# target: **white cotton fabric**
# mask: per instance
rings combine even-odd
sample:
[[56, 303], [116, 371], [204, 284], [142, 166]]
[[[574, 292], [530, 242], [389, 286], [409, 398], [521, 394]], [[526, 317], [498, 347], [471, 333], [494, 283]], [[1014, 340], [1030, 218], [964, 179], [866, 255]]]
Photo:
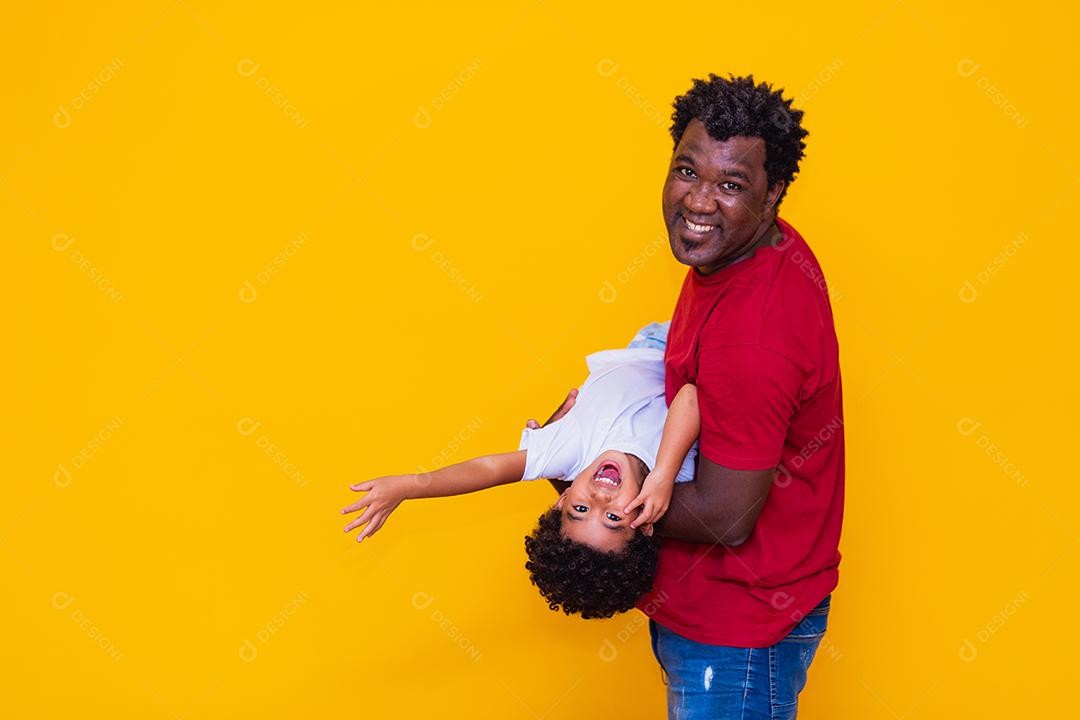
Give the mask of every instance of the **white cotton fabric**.
[[[615, 450], [637, 455], [650, 469], [654, 468], [667, 412], [665, 393], [663, 350], [651, 346], [599, 351], [586, 357], [589, 375], [581, 386], [575, 404], [563, 418], [542, 428], [523, 430], [518, 450], [527, 450], [523, 480], [546, 478], [572, 480], [593, 462], [604, 450]], [[693, 481], [698, 442], [695, 442], [681, 465], [675, 482]]]

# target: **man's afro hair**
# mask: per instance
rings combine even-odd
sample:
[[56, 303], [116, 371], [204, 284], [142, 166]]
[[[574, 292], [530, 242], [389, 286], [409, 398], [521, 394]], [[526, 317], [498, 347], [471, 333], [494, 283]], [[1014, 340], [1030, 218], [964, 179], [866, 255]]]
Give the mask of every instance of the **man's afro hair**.
[[778, 207], [799, 169], [799, 161], [804, 155], [805, 143], [803, 139], [810, 133], [801, 126], [803, 111], [791, 107], [792, 100], [783, 98], [782, 89], [774, 91], [766, 81], [756, 85], [752, 75], [736, 78], [732, 73], [727, 80], [711, 73], [708, 82], [694, 78], [692, 89], [674, 100], [670, 132], [677, 147], [686, 128], [693, 119], [700, 119], [711, 139], [723, 141], [735, 136], [759, 137], [764, 141], [766, 156], [764, 167], [770, 188], [779, 180], [787, 183], [776, 202]]
[[561, 609], [566, 614], [580, 613], [583, 619], [605, 618], [632, 609], [639, 598], [652, 589], [658, 561], [659, 543], [637, 530], [621, 552], [604, 552], [562, 536], [560, 510], [552, 508], [540, 516], [537, 527], [524, 539], [528, 558], [526, 565], [532, 582], [548, 602], [549, 608], [554, 611]]

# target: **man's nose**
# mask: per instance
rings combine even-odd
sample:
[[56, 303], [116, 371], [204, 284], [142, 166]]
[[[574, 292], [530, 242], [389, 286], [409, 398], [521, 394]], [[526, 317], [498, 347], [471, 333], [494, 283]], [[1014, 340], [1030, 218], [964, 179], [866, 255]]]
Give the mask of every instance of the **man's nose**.
[[701, 185], [698, 185], [688, 191], [684, 199], [685, 206], [694, 213], [700, 215], [711, 215], [717, 210], [717, 203], [708, 188]]

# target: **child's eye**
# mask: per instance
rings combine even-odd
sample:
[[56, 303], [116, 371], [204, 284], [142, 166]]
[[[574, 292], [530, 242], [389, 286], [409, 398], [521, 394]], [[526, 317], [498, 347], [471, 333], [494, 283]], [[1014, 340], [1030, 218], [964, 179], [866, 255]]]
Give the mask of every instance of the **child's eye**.
[[576, 505], [572, 506], [574, 510], [580, 513], [586, 513], [588, 510], [587, 506], [581, 505]]
[[621, 517], [609, 512], [605, 515], [610, 520], [616, 522], [620, 521], [622, 519]]

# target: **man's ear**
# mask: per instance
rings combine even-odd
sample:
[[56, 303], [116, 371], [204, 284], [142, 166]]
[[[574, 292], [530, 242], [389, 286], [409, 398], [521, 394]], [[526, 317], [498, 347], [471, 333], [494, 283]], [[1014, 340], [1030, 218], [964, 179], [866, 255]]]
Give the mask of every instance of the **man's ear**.
[[648, 523], [640, 527], [641, 532], [645, 535], [651, 537], [653, 534], [654, 526], [653, 528], [653, 523]]
[[567, 488], [562, 492], [557, 500], [552, 507], [557, 510], [561, 510], [563, 506], [565, 498], [569, 488]]
[[767, 212], [774, 209], [780, 195], [786, 184], [784, 181], [777, 181], [767, 191], [764, 210]]

